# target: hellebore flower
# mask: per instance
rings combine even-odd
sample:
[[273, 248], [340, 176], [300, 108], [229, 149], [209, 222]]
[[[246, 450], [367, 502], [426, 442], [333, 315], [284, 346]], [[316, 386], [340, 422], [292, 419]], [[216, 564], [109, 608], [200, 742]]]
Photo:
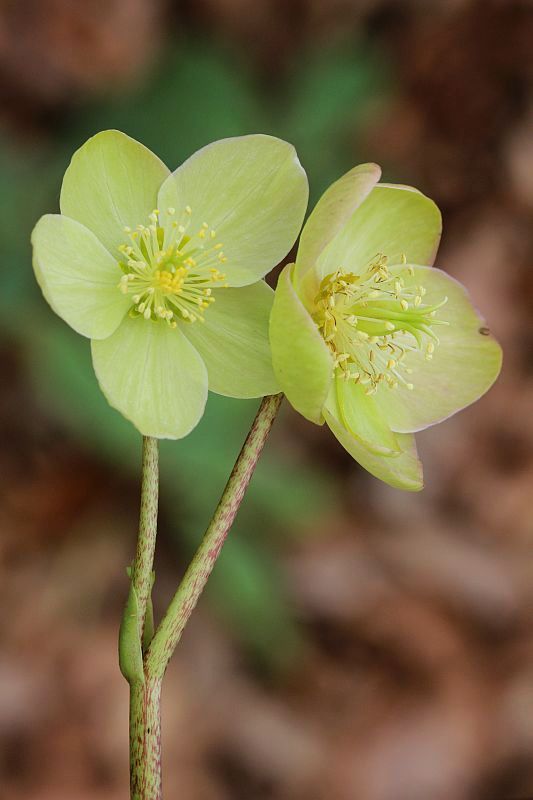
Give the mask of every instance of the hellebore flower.
[[119, 131], [104, 131], [92, 137], [75, 153], [63, 179], [60, 201], [61, 214], [41, 217], [32, 234], [34, 271], [44, 295], [54, 311], [79, 333], [91, 339], [93, 364], [100, 386], [110, 404], [132, 421], [142, 434], [162, 438], [182, 438], [202, 418], [208, 388], [219, 394], [242, 398], [257, 397], [279, 391], [272, 366], [267, 326], [274, 292], [260, 279], [286, 255], [299, 233], [308, 199], [308, 181], [291, 144], [262, 134], [220, 140], [199, 150], [172, 173], [150, 150]]
[[378, 183], [382, 170], [375, 164], [358, 165], [330, 187], [321, 198], [303, 229], [295, 264], [288, 265], [280, 275], [271, 316], [270, 331], [274, 371], [284, 393], [297, 411], [319, 425], [325, 421], [345, 449], [369, 472], [394, 487], [415, 491], [424, 486], [413, 433], [443, 420], [477, 399], [493, 384], [501, 367], [501, 350], [470, 303], [465, 289], [454, 279], [432, 266], [441, 234], [441, 215], [435, 203], [413, 188]]

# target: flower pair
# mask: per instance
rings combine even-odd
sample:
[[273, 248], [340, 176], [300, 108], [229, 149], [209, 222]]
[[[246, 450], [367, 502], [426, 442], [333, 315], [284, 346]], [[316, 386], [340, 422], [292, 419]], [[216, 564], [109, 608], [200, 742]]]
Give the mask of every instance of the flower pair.
[[357, 167], [334, 184], [321, 199], [303, 229], [296, 261], [282, 271], [275, 295], [262, 278], [288, 253], [300, 231], [308, 199], [308, 181], [291, 144], [260, 134], [223, 140], [202, 148], [173, 173], [145, 147], [116, 130], [95, 135], [74, 156], [62, 182], [60, 215], [45, 215], [33, 231], [34, 267], [38, 282], [51, 307], [77, 331], [91, 339], [93, 366], [104, 394], [145, 436], [183, 438], [202, 417], [208, 389], [231, 397], [248, 398], [283, 391], [294, 407], [314, 423], [327, 423], [340, 442], [366, 469], [391, 484], [406, 489], [422, 488], [421, 471], [412, 434], [474, 401], [490, 386], [499, 371], [501, 355], [458, 283], [431, 266], [441, 232], [440, 212], [430, 200], [411, 188], [379, 184], [380, 170], [375, 164]]

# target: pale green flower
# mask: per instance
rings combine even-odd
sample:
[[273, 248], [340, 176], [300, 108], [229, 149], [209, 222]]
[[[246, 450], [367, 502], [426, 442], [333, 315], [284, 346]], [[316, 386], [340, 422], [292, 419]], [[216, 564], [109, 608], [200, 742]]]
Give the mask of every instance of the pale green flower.
[[368, 471], [396, 488], [421, 490], [423, 481], [413, 433], [445, 419], [479, 398], [495, 381], [501, 366], [501, 350], [470, 303], [464, 287], [443, 272], [432, 267], [441, 232], [441, 215], [435, 204], [414, 188], [379, 184], [380, 167], [369, 164], [354, 168], [326, 191], [303, 228], [296, 263], [287, 266], [280, 276], [271, 317], [270, 332], [274, 370], [283, 391], [296, 410], [315, 423], [326, 422], [346, 450]]
[[280, 390], [272, 370], [267, 326], [274, 293], [261, 278], [286, 255], [299, 233], [308, 198], [308, 182], [291, 144], [263, 134], [221, 140], [202, 148], [172, 173], [151, 151], [119, 131], [105, 131], [94, 136], [76, 152], [64, 176], [60, 199], [61, 215], [44, 215], [33, 230], [34, 270], [44, 295], [56, 313], [81, 334], [92, 339], [92, 359], [99, 383], [110, 404], [131, 420], [143, 434], [161, 438], [182, 438], [197, 424], [203, 413], [208, 390], [238, 398], [260, 397]]

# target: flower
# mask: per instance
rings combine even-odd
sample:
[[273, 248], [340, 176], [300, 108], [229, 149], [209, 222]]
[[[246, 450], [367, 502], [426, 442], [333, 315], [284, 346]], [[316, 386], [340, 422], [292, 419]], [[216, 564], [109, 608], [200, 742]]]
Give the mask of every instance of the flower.
[[274, 371], [285, 394], [296, 410], [318, 425], [325, 421], [342, 445], [366, 470], [394, 487], [415, 491], [424, 486], [413, 433], [441, 421], [479, 398], [495, 381], [501, 366], [501, 350], [470, 303], [464, 288], [454, 279], [432, 266], [441, 234], [441, 213], [432, 201], [411, 187], [379, 184], [381, 169], [375, 164], [365, 164], [352, 169], [325, 192], [303, 228], [295, 264], [288, 265], [280, 275], [271, 316], [270, 331]]
[[220, 140], [199, 150], [172, 173], [150, 150], [119, 131], [104, 131], [92, 137], [75, 153], [63, 179], [60, 201], [61, 214], [41, 217], [32, 234], [34, 271], [43, 293], [53, 310], [78, 332], [91, 339], [93, 366], [105, 397], [145, 435], [161, 438], [182, 438], [202, 417], [208, 391], [239, 398], [257, 397], [279, 391], [271, 363], [267, 326], [274, 293], [261, 278], [287, 254], [299, 232], [308, 200], [308, 181], [291, 144], [262, 134]]

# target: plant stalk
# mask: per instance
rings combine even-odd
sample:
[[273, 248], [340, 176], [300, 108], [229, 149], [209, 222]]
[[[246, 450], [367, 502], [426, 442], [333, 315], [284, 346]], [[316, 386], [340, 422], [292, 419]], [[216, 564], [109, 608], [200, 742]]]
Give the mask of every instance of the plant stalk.
[[161, 774], [160, 707], [161, 681], [152, 679], [146, 672], [143, 661], [143, 641], [146, 647], [153, 632], [153, 621], [151, 607], [151, 593], [153, 582], [153, 567], [157, 530], [158, 498], [159, 484], [158, 439], [144, 436], [142, 452], [142, 477], [139, 532], [135, 556], [130, 575], [131, 579], [130, 590], [121, 628], [119, 651], [121, 669], [130, 686], [130, 712], [129, 731], [130, 753], [130, 800], [162, 800]]
[[131, 800], [162, 800], [161, 737], [161, 717], [160, 710], [161, 688], [161, 681], [152, 679], [147, 675], [144, 681], [135, 681], [130, 686], [130, 794]]
[[[130, 595], [125, 614], [125, 620], [138, 620], [133, 637], [124, 622], [123, 671], [130, 684], [130, 782], [131, 800], [162, 800], [161, 741], [161, 684], [167, 665], [180, 639], [181, 635], [210, 575], [239, 508], [284, 395], [280, 394], [264, 398], [236, 462], [221, 498], [201, 543], [176, 592], [151, 642], [146, 638], [147, 614], [149, 610], [157, 521], [158, 485], [158, 458], [157, 441], [146, 437], [143, 441], [143, 471], [141, 499], [141, 513], [137, 551], [131, 575]], [[145, 647], [141, 647], [144, 632]]]
[[152, 574], [156, 542], [157, 528], [159, 481], [158, 439], [150, 437], [143, 437], [142, 462], [142, 478], [139, 532], [136, 551], [131, 574], [131, 581], [136, 594], [137, 602], [137, 613], [139, 628], [139, 636], [142, 641], [147, 608], [150, 600], [153, 580]]
[[215, 564], [238, 510], [281, 403], [284, 395], [280, 394], [265, 397], [262, 402], [230, 476], [215, 512], [201, 543], [176, 592], [154, 636], [146, 654], [145, 661], [146, 670], [155, 677], [162, 679], [169, 661], [180, 639], [185, 626], [195, 607]]

